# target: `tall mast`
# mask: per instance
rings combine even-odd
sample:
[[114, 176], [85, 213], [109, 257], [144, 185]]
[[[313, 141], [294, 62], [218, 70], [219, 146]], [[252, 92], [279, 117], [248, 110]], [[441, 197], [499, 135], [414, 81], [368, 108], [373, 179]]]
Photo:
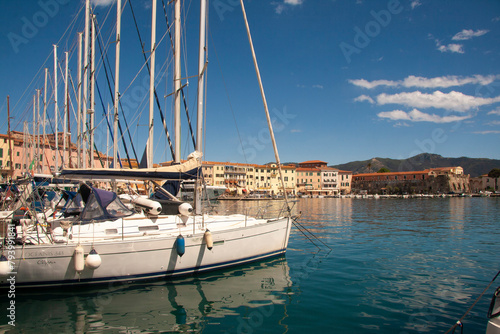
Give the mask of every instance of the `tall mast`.
[[55, 161], [54, 173], [58, 171], [59, 163], [59, 159], [58, 161], [59, 156], [58, 137], [58, 94], [57, 96], [58, 88], [57, 63], [57, 47], [58, 46], [54, 45], [54, 97], [55, 107], [54, 111], [55, 115]]
[[68, 103], [68, 84], [69, 80], [68, 75], [68, 56], [69, 54], [66, 50], [65, 55], [65, 82], [64, 111], [63, 132], [63, 150], [62, 167], [64, 168], [66, 167], [67, 159], [66, 155], [67, 156], [66, 152], [67, 148], [67, 130], [68, 118], [67, 111], [69, 106]]
[[40, 123], [40, 89], [36, 89], [37, 95], [37, 105], [36, 126], [36, 168], [37, 172], [40, 172], [40, 163], [39, 159], [40, 155]]
[[174, 162], [180, 163], [181, 141], [180, 107], [181, 107], [180, 103], [181, 75], [181, 68], [180, 59], [181, 45], [180, 41], [181, 33], [181, 23], [180, 19], [181, 13], [181, 5], [180, 0], [175, 0], [175, 21], [174, 28], [175, 32], [174, 43], [174, 92], [175, 96], [174, 107], [174, 117], [175, 137]]
[[[196, 146], [195, 150], [201, 152], [203, 151], [202, 139], [203, 133], [203, 117], [204, 95], [204, 78], [206, 59], [206, 7], [207, 5], [206, 0], [200, 0], [200, 22], [199, 45], [198, 82], [197, 109], [197, 119], [196, 142]], [[195, 190], [195, 214], [202, 214], [201, 205], [201, 199], [202, 195], [201, 186], [201, 180], [197, 178]]]
[[82, 168], [81, 159], [81, 116], [82, 112], [81, 110], [82, 100], [81, 102], [82, 94], [82, 61], [81, 63], [82, 55], [82, 34], [80, 31], [78, 34], [78, 88], [77, 111], [77, 164], [78, 168]]
[[90, 168], [94, 168], [94, 120], [95, 98], [95, 42], [96, 36], [95, 15], [91, 15], [92, 24], [91, 45], [91, 72], [90, 99], [89, 113], [90, 121], [89, 138], [90, 136]]
[[151, 40], [151, 45], [150, 68], [150, 83], [149, 106], [149, 131], [147, 143], [147, 168], [153, 168], [153, 142], [154, 128], [153, 124], [154, 120], [154, 100], [155, 78], [155, 60], [156, 38], [156, 0], [152, 0], [152, 17]]
[[90, 0], [86, 0], [85, 15], [85, 26], [84, 49], [84, 71], [83, 94], [83, 107], [82, 114], [83, 118], [82, 123], [82, 156], [83, 168], [87, 168], [87, 157], [86, 159], [87, 151], [87, 125], [86, 127], [87, 117], [88, 93], [87, 94], [88, 84], [88, 68], [89, 64], [88, 60], [89, 50], [88, 51], [90, 29], [89, 25], [90, 7]]
[[204, 79], [206, 59], [206, 5], [207, 7], [206, 0], [201, 0], [200, 15], [199, 57], [198, 61], [198, 81], [197, 112], [197, 121], [196, 144], [196, 150], [202, 153], [202, 136], [203, 116], [204, 94]]
[[[44, 103], [43, 118], [43, 156], [46, 157], [46, 125], [47, 105], [47, 90], [48, 72], [48, 68], [45, 68], [45, 77], [44, 92], [43, 105]], [[47, 159], [42, 159], [42, 173], [44, 170], [44, 164]], [[46, 166], [49, 168], [50, 170], [50, 166]], [[50, 146], [50, 141], [49, 143], [49, 148]]]
[[121, 23], [121, 10], [122, 12], [121, 4], [121, 0], [117, 0], [117, 16], [116, 39], [115, 66], [115, 80], [114, 103], [114, 108], [113, 131], [113, 164], [114, 168], [118, 168], [118, 124], [119, 118], [118, 114], [119, 96], [119, 73], [120, 51], [120, 45]]
[[9, 149], [10, 155], [9, 153], [10, 161], [10, 171], [11, 181], [13, 178], [13, 157], [12, 159], [13, 152], [12, 141], [10, 123], [10, 98], [11, 97], [7, 96], [7, 103], [8, 123], [8, 129], [9, 145]]
[[287, 196], [280, 160], [276, 143], [273, 130], [272, 123], [269, 112], [267, 101], [265, 94], [264, 89], [256, 56], [248, 22], [244, 5], [243, 0], [240, 0], [240, 4], [241, 6], [246, 28], [249, 42], [253, 58], [254, 65], [258, 81], [266, 115], [269, 131], [271, 138], [273, 146], [276, 162], [278, 169], [280, 177], [282, 187], [284, 195], [285, 202], [287, 206], [288, 212], [290, 215], [290, 209]]
[[32, 153], [31, 160], [33, 163], [33, 168], [35, 165], [36, 161], [35, 156], [36, 158], [36, 150], [35, 146], [36, 134], [36, 95], [38, 94], [34, 94], [33, 97], [33, 132], [31, 138], [32, 138], [31, 145], [31, 151]]

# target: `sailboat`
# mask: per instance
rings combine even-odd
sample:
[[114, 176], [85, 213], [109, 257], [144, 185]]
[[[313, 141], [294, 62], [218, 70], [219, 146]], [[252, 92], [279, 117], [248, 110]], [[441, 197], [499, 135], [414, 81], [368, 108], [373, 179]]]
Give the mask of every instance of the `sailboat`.
[[[185, 162], [165, 167], [138, 169], [63, 169], [59, 176], [63, 178], [86, 180], [149, 180], [158, 186], [154, 196], [147, 198], [133, 195], [122, 201], [116, 193], [93, 187], [82, 182], [80, 194], [85, 205], [79, 214], [56, 219], [41, 221], [36, 217], [26, 217], [8, 225], [0, 262], [0, 287], [7, 288], [15, 281], [15, 287], [32, 287], [89, 284], [159, 278], [192, 274], [233, 266], [280, 255], [286, 251], [294, 218], [285, 193], [285, 204], [283, 210], [273, 218], [251, 217], [245, 214], [217, 215], [202, 212], [200, 196], [201, 183], [201, 132], [203, 95], [198, 95], [198, 127], [196, 149]], [[182, 180], [196, 179], [194, 209], [190, 204], [177, 200], [172, 192]], [[206, 63], [204, 52], [206, 0], [201, 0], [199, 82], [204, 83], [203, 74]], [[281, 174], [280, 163], [247, 21], [247, 30], [275, 153], [277, 165]], [[241, 0], [243, 15], [246, 20], [244, 5]], [[176, 13], [181, 0], [176, 0]], [[159, 187], [158, 181], [165, 183]], [[148, 138], [150, 148], [152, 139]]]

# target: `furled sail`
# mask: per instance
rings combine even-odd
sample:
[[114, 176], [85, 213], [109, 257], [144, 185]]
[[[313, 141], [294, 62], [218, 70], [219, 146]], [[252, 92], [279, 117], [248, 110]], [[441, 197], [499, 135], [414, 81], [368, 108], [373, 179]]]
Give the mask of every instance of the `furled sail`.
[[187, 161], [183, 163], [164, 167], [137, 169], [115, 169], [103, 168], [81, 169], [75, 169], [67, 168], [62, 170], [60, 174], [61, 178], [84, 180], [107, 180], [112, 179], [135, 180], [181, 180], [196, 179], [201, 168], [201, 153], [196, 151], [189, 155]]

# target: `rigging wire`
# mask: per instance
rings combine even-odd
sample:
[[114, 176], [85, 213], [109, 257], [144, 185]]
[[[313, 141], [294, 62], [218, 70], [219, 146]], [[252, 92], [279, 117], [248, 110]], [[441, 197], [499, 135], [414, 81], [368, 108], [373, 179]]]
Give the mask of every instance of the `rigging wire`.
[[458, 327], [463, 327], [462, 321], [464, 320], [464, 319], [479, 301], [490, 287], [492, 284], [500, 274], [499, 270], [496, 275], [493, 278], [488, 285], [474, 302], [467, 310], [463, 316], [449, 329], [448, 330], [445, 334], [447, 334], [453, 331]]
[[[108, 67], [109, 65], [109, 60], [107, 57], [107, 52], [105, 55], [103, 52], [103, 48], [101, 44], [102, 42], [101, 38], [99, 38], [100, 34], [97, 35], [98, 44], [102, 62], [106, 77], [106, 80], [108, 84], [108, 87], [111, 97], [113, 97], [113, 92], [108, 74], [107, 68], [106, 66], [104, 56], [108, 61]], [[132, 165], [126, 143], [123, 139], [123, 132], [122, 127], [120, 122], [118, 120], [118, 125], [119, 129], [122, 139], [122, 141], [129, 165], [130, 168], [132, 168]], [[106, 111], [104, 104], [101, 94], [99, 90], [99, 95], [101, 102], [102, 107], [104, 112]], [[131, 140], [132, 149], [137, 161], [137, 156], [134, 145]], [[113, 136], [113, 131], [111, 130], [109, 122], [106, 118], [110, 132]], [[126, 118], [122, 110], [123, 117], [126, 123]], [[112, 74], [111, 75], [114, 84], [114, 78]], [[130, 132], [129, 135], [130, 137]], [[121, 161], [120, 164], [121, 166]]]
[[[154, 94], [156, 103], [160, 113], [161, 122], [162, 122], [168, 143], [171, 151], [172, 157], [174, 157], [174, 151], [173, 146], [167, 126], [161, 107], [157, 93], [154, 87]], [[138, 36], [142, 51], [145, 61], [149, 75], [151, 75], [148, 59], [146, 56], [142, 40], [135, 15], [132, 5], [132, 1], [130, 0], [129, 2], [134, 22]], [[170, 31], [170, 28], [167, 21], [167, 31]], [[165, 11], [165, 6], [164, 9]]]

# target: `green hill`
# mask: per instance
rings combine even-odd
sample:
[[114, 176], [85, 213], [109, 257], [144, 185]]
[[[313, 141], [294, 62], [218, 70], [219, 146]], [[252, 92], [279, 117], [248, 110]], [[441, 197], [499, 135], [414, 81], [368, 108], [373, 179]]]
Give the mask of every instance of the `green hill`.
[[364, 173], [376, 172], [384, 167], [394, 172], [399, 171], [418, 171], [430, 168], [462, 166], [465, 174], [470, 174], [471, 178], [486, 174], [494, 168], [500, 168], [500, 160], [489, 159], [485, 158], [471, 158], [465, 157], [453, 158], [443, 157], [440, 155], [427, 153], [423, 153], [410, 158], [401, 160], [386, 158], [373, 158], [369, 160], [361, 161], [357, 161], [331, 166], [338, 169], [351, 171], [355, 174]]

